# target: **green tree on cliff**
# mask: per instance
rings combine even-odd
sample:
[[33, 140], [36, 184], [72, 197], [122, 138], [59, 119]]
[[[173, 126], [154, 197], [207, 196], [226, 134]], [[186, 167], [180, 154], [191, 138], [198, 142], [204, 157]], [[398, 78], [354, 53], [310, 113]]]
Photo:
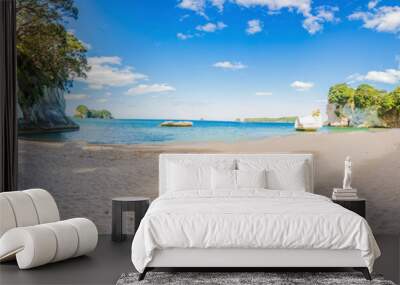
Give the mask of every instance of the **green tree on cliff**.
[[17, 48], [18, 100], [24, 116], [24, 120], [29, 122], [30, 111], [33, 105], [43, 96], [46, 89], [56, 88], [67, 91], [72, 87], [73, 79], [77, 77], [85, 77], [89, 67], [87, 63], [86, 56], [87, 49], [84, 44], [71, 33], [67, 31], [64, 25], [68, 19], [77, 19], [78, 15], [78, 10], [74, 5], [73, 0], [17, 0], [17, 28], [16, 32]]
[[386, 121], [389, 126], [400, 127], [400, 86], [396, 88], [391, 92], [387, 93], [386, 93], [383, 97], [381, 101], [380, 108], [378, 109], [378, 113], [380, 117], [381, 117]]
[[359, 108], [363, 109], [372, 107], [376, 107], [380, 105], [384, 96], [386, 93], [386, 91], [379, 90], [370, 85], [366, 84], [361, 84], [355, 89], [354, 89], [346, 84], [337, 84], [329, 88], [328, 99], [328, 103], [335, 103], [342, 107], [346, 105], [351, 105], [352, 108]]
[[342, 83], [344, 84], [337, 84], [331, 87], [330, 87], [328, 95], [328, 102], [331, 104], [337, 104], [336, 108], [335, 113], [337, 117], [342, 117], [341, 107], [342, 109], [346, 104], [350, 104], [351, 109], [354, 109], [354, 98], [355, 90], [346, 84]]
[[348, 103], [353, 103], [354, 101], [354, 96], [355, 90], [346, 84], [342, 83], [344, 84], [337, 84], [331, 87], [330, 87], [328, 95], [328, 102], [331, 103], [335, 103], [341, 106], [343, 106], [347, 104]]
[[360, 84], [355, 91], [354, 96], [354, 104], [356, 108], [366, 109], [367, 108], [374, 108], [379, 106], [382, 100], [383, 96], [386, 92], [378, 90], [375, 88], [367, 84]]

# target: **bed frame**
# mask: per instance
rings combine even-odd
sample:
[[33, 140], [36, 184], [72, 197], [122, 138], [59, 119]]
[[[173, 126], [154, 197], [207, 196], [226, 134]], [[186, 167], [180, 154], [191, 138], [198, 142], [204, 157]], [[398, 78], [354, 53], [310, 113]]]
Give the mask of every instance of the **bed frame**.
[[[156, 250], [152, 260], [145, 269], [139, 276], [139, 280], [143, 280], [147, 272], [154, 269], [199, 269], [211, 270], [224, 268], [230, 271], [252, 271], [256, 269], [260, 271], [282, 268], [286, 271], [301, 268], [306, 268], [310, 269], [321, 268], [331, 269], [338, 268], [352, 268], [362, 272], [367, 281], [372, 279], [359, 250], [340, 250], [318, 249], [264, 249], [232, 248], [220, 249], [171, 248], [169, 249]], [[161, 154], [159, 160], [159, 194], [164, 194], [166, 190], [167, 170], [167, 162], [178, 159], [199, 160], [237, 159], [244, 158], [258, 158], [275, 160], [278, 159], [286, 159], [304, 161], [308, 164], [308, 184], [307, 191], [312, 193], [314, 185], [314, 173], [313, 158], [312, 154]]]

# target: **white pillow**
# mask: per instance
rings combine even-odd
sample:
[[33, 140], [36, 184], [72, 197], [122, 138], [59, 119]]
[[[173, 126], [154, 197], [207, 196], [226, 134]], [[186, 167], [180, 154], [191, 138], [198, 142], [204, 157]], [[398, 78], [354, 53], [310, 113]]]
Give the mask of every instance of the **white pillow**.
[[264, 168], [263, 170], [238, 170], [236, 171], [237, 181], [237, 188], [267, 188], [267, 172]]
[[238, 161], [238, 166], [240, 170], [263, 170], [263, 169], [267, 171], [267, 188], [274, 190], [303, 191], [307, 191], [309, 183], [308, 178], [309, 171], [308, 165], [305, 161], [287, 160], [275, 160], [267, 159], [269, 160], [259, 159], [242, 159]]
[[170, 162], [168, 165], [168, 169], [167, 186], [168, 191], [182, 191], [206, 189], [210, 189], [210, 167], [202, 166], [184, 165]]
[[214, 190], [235, 190], [236, 188], [236, 170], [226, 169], [221, 169], [211, 168], [211, 189]]
[[222, 169], [234, 169], [236, 165], [236, 160], [230, 159], [202, 159], [204, 160], [185, 158], [183, 159], [177, 159], [172, 161], [168, 161], [166, 167], [166, 187], [167, 191], [203, 190], [211, 190], [211, 168]]
[[273, 169], [269, 170], [267, 174], [268, 186], [269, 189], [280, 190], [301, 191], [305, 192], [307, 188], [307, 184], [306, 177], [305, 163], [298, 163], [300, 164], [295, 164], [288, 168], [282, 169]]

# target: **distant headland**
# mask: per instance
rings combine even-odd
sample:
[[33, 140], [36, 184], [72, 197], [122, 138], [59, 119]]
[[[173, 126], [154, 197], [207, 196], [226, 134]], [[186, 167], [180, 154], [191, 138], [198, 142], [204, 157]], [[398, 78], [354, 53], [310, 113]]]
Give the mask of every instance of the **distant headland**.
[[243, 121], [246, 122], [268, 122], [287, 123], [293, 123], [295, 122], [297, 117], [295, 116], [290, 116], [286, 117], [269, 117], [251, 118], [244, 118]]

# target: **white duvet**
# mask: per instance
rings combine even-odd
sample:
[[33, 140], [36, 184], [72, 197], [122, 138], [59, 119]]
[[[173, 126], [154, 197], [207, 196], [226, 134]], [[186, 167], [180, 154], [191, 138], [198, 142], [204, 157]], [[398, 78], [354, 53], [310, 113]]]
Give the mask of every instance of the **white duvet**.
[[260, 248], [321, 249], [359, 249], [367, 266], [371, 272], [374, 261], [380, 255], [380, 251], [373, 236], [370, 228], [366, 220], [350, 211], [345, 209], [322, 196], [305, 192], [266, 190], [249, 190], [213, 193], [190, 191], [174, 192], [165, 194], [155, 200], [141, 222], [132, 244], [132, 261], [137, 270], [141, 273], [152, 258], [155, 249], [175, 248]]

